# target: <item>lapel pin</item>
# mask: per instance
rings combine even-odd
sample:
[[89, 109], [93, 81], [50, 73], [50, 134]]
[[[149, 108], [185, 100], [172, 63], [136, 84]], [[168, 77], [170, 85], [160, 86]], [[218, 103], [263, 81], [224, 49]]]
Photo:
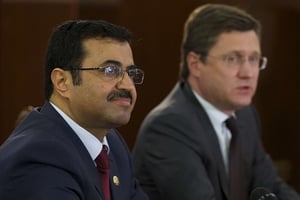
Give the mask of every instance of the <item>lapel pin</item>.
[[119, 186], [120, 182], [118, 177], [117, 176], [113, 176], [113, 181], [114, 185]]

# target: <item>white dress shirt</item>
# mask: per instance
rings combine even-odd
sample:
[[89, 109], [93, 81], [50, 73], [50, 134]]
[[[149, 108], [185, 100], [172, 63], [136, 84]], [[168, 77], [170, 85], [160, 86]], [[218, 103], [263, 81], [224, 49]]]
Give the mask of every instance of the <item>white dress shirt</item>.
[[78, 124], [74, 121], [68, 116], [60, 109], [52, 103], [50, 101], [50, 103], [54, 108], [63, 118], [67, 123], [74, 131], [83, 143], [86, 148], [88, 151], [92, 159], [95, 160], [96, 158], [100, 153], [103, 147], [103, 145], [106, 145], [108, 152], [109, 155], [109, 147], [108, 142], [105, 135], [102, 143], [92, 134]]
[[228, 162], [229, 146], [231, 138], [231, 134], [229, 130], [227, 128], [225, 124], [225, 120], [229, 117], [227, 115], [218, 109], [199, 95], [197, 92], [193, 91], [193, 92], [197, 99], [201, 104], [208, 115], [208, 116], [217, 135], [218, 141], [219, 141], [220, 149], [222, 154], [225, 167], [225, 168], [228, 173]]

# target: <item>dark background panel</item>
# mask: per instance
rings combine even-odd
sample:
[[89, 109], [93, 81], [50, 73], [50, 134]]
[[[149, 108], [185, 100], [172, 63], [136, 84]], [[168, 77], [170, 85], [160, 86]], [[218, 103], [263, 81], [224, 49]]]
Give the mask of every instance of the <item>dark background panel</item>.
[[277, 165], [281, 176], [300, 192], [300, 174], [297, 170], [300, 166], [300, 144], [300, 105], [300, 91], [298, 87], [300, 83], [300, 63], [298, 52], [300, 29], [300, 2], [292, 0], [221, 0], [217, 1], [191, 0], [180, 1], [168, 0], [155, 0], [149, 1], [131, 0], [2, 0], [0, 6], [1, 21], [0, 80], [0, 144], [6, 139], [14, 127], [17, 116], [23, 107], [27, 105], [42, 105], [44, 101], [43, 88], [43, 65], [46, 46], [53, 27], [65, 20], [72, 19], [103, 19], [126, 27], [133, 32], [135, 39], [133, 46], [135, 63], [144, 69], [146, 77], [143, 86], [137, 86], [138, 96], [138, 101], [129, 124], [119, 129], [131, 149], [133, 147], [139, 126], [147, 113], [166, 96], [177, 80], [180, 57], [180, 47], [184, 22], [190, 13], [195, 7], [204, 3], [224, 3], [238, 6], [248, 11], [261, 20], [263, 27], [262, 48], [264, 54], [269, 60], [267, 69], [261, 73], [260, 82], [254, 102], [259, 112], [262, 122], [262, 138], [267, 152], [269, 152]]

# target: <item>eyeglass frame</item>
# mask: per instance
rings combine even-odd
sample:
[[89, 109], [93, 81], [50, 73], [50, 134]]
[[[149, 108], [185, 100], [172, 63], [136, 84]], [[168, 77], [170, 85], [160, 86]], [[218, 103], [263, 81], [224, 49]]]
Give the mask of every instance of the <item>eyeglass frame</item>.
[[[237, 66], [239, 65], [239, 66], [243, 65], [246, 61], [246, 59], [251, 66], [251, 62], [250, 60], [251, 56], [248, 57], [246, 58], [242, 56], [237, 55], [237, 54], [232, 55], [226, 54], [228, 55], [214, 56], [210, 55], [206, 55], [205, 57], [218, 59], [222, 59], [227, 65], [231, 65], [233, 64]], [[265, 69], [267, 65], [267, 61], [268, 61], [267, 57], [263, 56], [252, 56], [253, 57], [257, 57], [258, 59], [258, 64], [259, 62], [258, 68], [260, 71]], [[233, 57], [237, 59], [236, 61], [232, 61], [228, 60], [231, 56], [231, 58]], [[228, 63], [231, 62], [233, 63]]]
[[[116, 79], [120, 78], [120, 80], [124, 80], [123, 79], [126, 71], [132, 81], [135, 85], [139, 85], [143, 84], [144, 78], [144, 71], [136, 66], [137, 65], [132, 65], [128, 66], [125, 70], [123, 69], [122, 68], [122, 67], [114, 65], [105, 65], [107, 66], [95, 67], [87, 67], [79, 66], [77, 67], [71, 66], [63, 70], [76, 71], [87, 71], [98, 70], [105, 75], [104, 76], [112, 79]], [[109, 68], [107, 67], [113, 67], [119, 69], [119, 74], [118, 74], [114, 77], [110, 77], [106, 75], [106, 73], [105, 69]], [[141, 75], [142, 73], [142, 77], [140, 82], [135, 82], [135, 81], [130, 75], [130, 70], [135, 70], [136, 72], [138, 71]], [[100, 71], [100, 70], [103, 70], [103, 71]]]

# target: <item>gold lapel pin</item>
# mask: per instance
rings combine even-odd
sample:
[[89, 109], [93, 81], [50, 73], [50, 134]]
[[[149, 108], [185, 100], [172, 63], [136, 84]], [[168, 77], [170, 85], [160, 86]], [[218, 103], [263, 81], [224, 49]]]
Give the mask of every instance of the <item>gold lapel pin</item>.
[[119, 186], [120, 182], [118, 177], [117, 176], [113, 176], [113, 183], [117, 186]]

